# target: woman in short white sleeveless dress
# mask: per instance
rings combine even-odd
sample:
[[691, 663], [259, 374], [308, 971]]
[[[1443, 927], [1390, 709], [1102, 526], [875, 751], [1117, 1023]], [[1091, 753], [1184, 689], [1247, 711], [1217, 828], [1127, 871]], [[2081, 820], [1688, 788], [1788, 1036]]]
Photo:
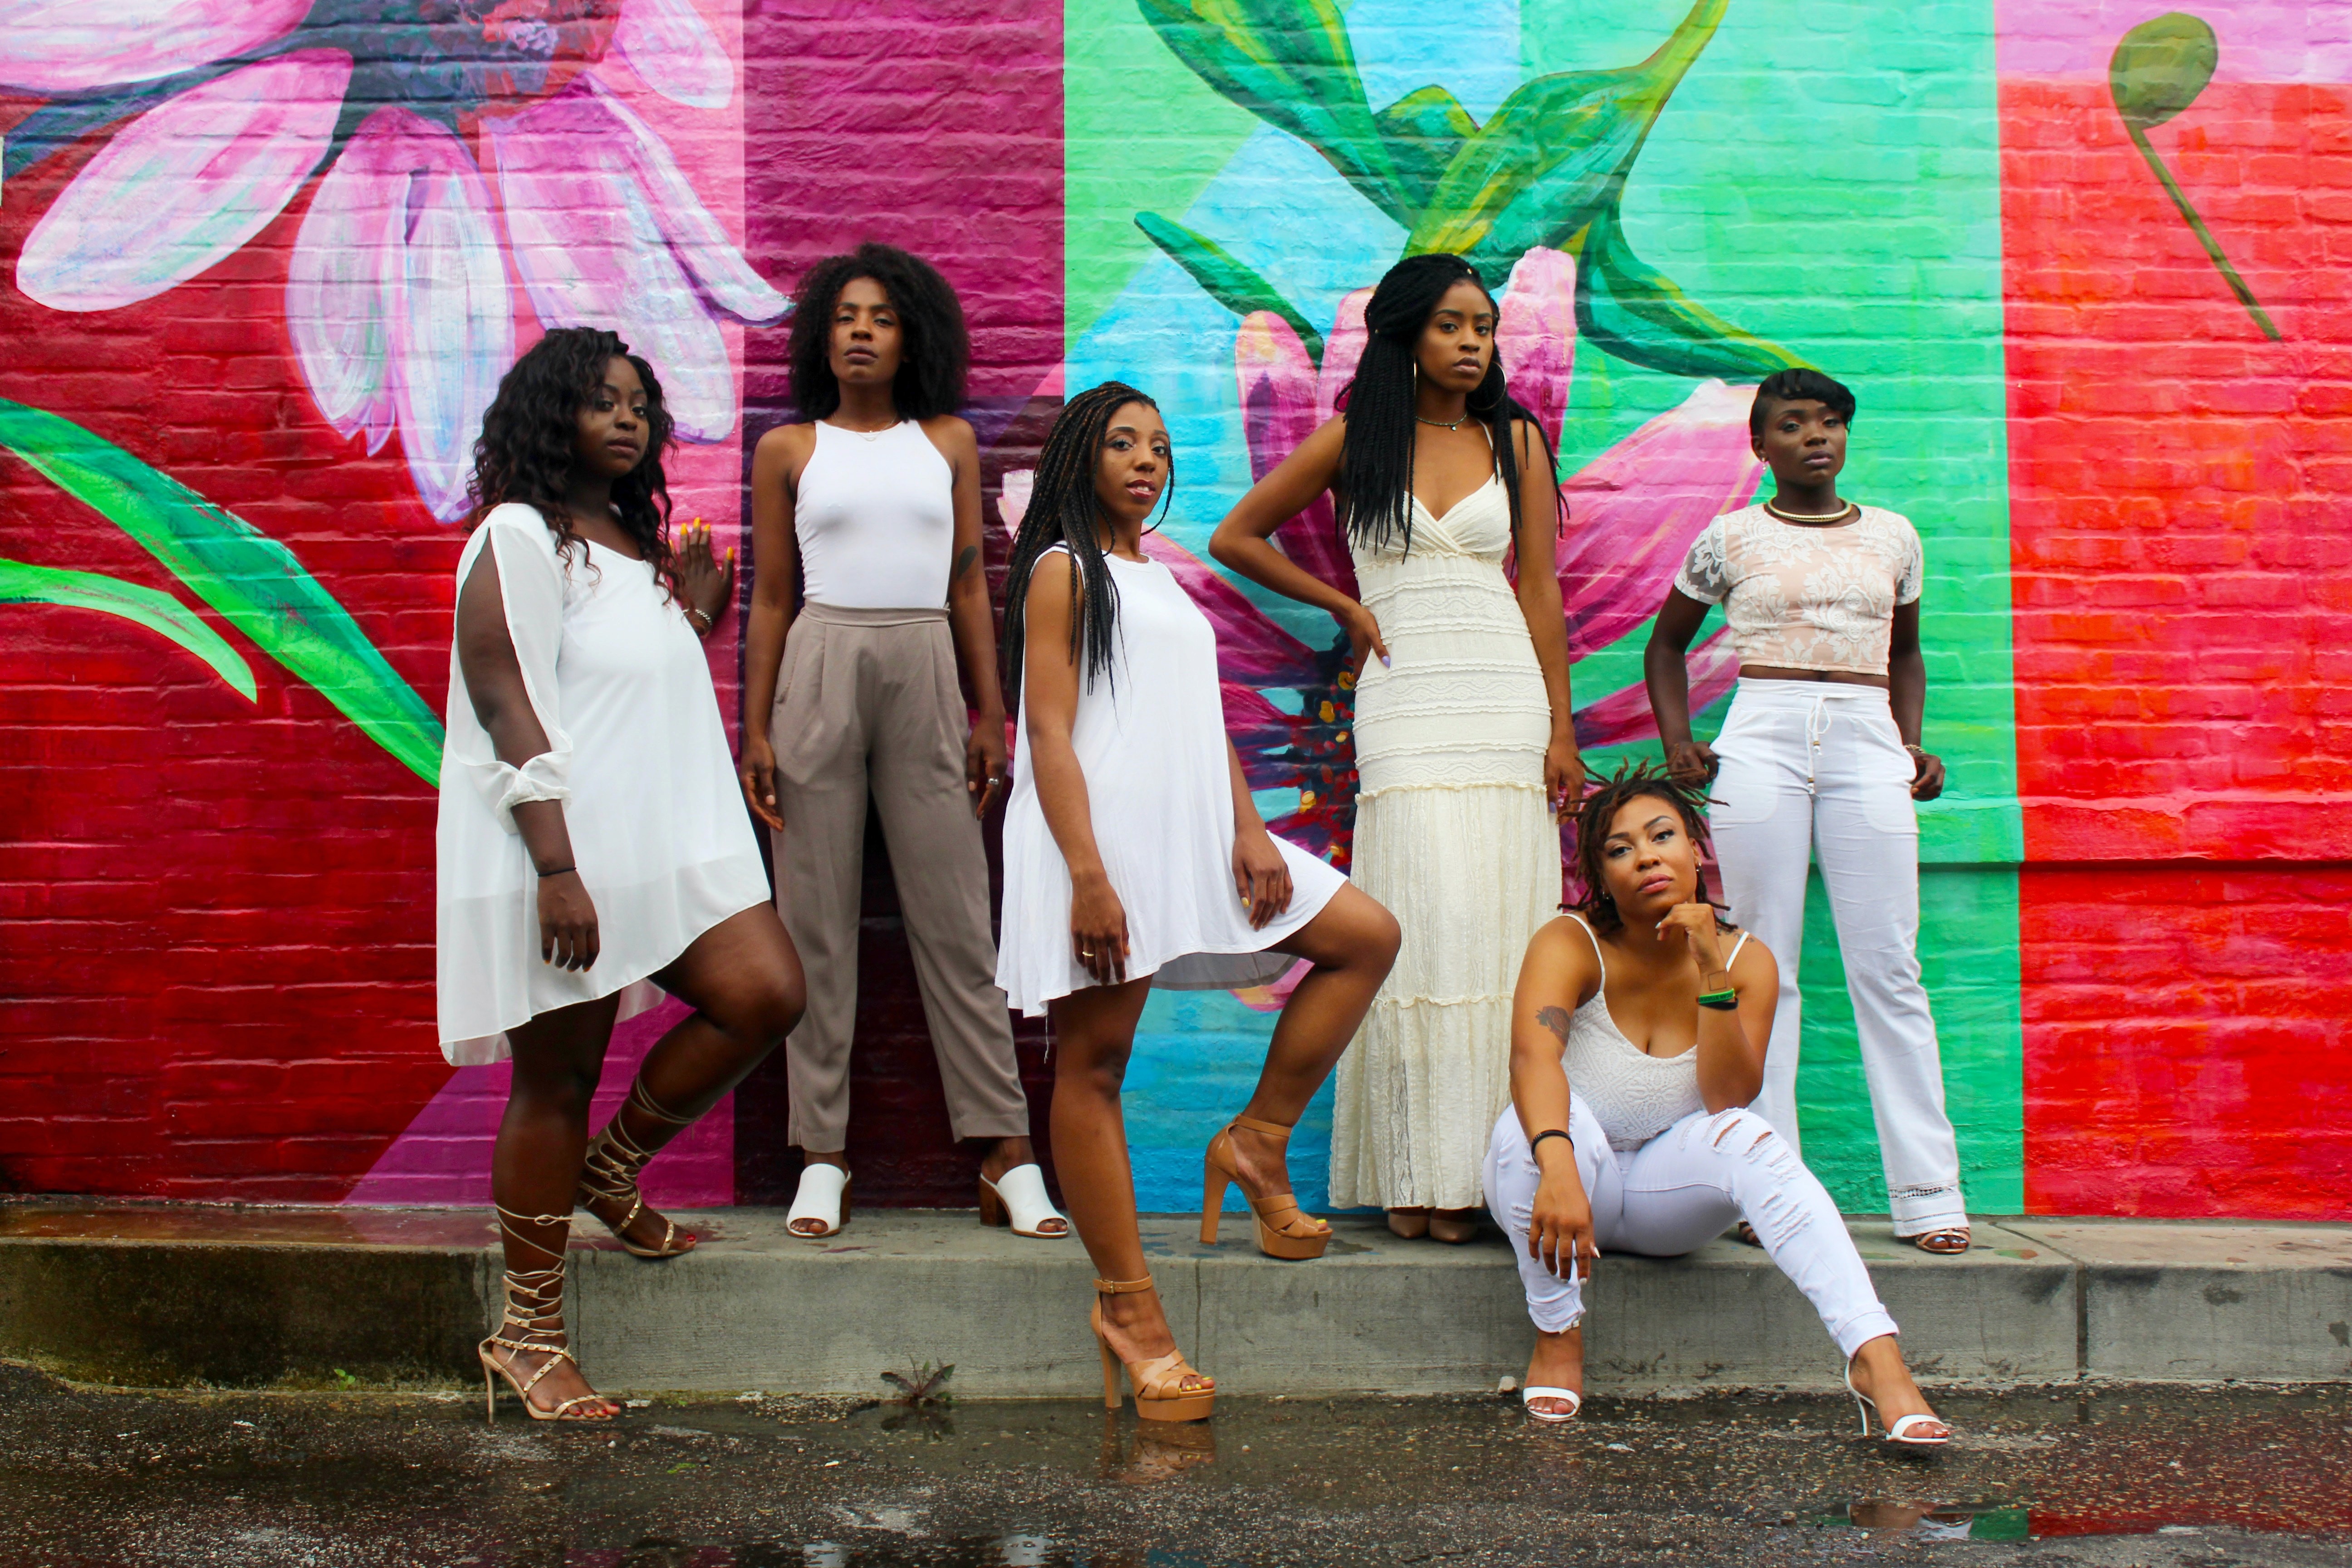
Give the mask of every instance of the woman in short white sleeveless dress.
[[[1367, 304], [1365, 352], [1335, 417], [1261, 481], [1220, 526], [1211, 549], [1221, 562], [1272, 589], [1328, 610], [1350, 630], [1360, 662], [1353, 718], [1359, 785], [1350, 876], [1402, 922], [1403, 951], [1337, 1076], [1330, 1173], [1331, 1202], [1383, 1205], [1397, 1235], [1461, 1242], [1474, 1234], [1487, 1130], [1507, 1098], [1510, 997], [1520, 954], [1560, 900], [1558, 816], [1583, 784], [1572, 728], [1565, 628], [1554, 563], [1558, 489], [1538, 426], [1509, 399], [1494, 350], [1495, 304], [1466, 262], [1424, 255], [1392, 268]], [[1275, 550], [1268, 537], [1328, 489], [1338, 495], [1361, 599], [1353, 600]], [[1517, 584], [1504, 572], [1516, 545]]]
[[1068, 1211], [1098, 1273], [1093, 1323], [1104, 1361], [1107, 1402], [1117, 1406], [1117, 1364], [1124, 1363], [1145, 1419], [1192, 1420], [1209, 1415], [1214, 1385], [1183, 1363], [1145, 1269], [1119, 1103], [1119, 1084], [1149, 990], [1263, 984], [1303, 957], [1313, 965], [1286, 1002], [1251, 1103], [1207, 1148], [1202, 1241], [1213, 1243], [1227, 1184], [1242, 1185], [1261, 1251], [1295, 1260], [1320, 1256], [1331, 1231], [1300, 1211], [1289, 1190], [1283, 1152], [1288, 1132], [1350, 1038], [1395, 954], [1395, 921], [1328, 864], [1265, 833], [1224, 731], [1214, 630], [1167, 567], [1149, 558], [1143, 527], [1169, 481], [1171, 456], [1157, 406], [1135, 389], [1112, 382], [1072, 398], [1047, 438], [1007, 577], [1007, 682], [1017, 689], [1020, 731], [1004, 834], [1005, 879], [998, 979], [1017, 1008], [1051, 1016], [1055, 1044], [1053, 1146]]

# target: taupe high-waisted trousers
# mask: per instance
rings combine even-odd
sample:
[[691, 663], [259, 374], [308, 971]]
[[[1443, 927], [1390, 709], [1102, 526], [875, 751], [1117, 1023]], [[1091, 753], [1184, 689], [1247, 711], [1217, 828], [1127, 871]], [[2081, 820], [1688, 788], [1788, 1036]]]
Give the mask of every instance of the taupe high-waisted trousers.
[[786, 1042], [791, 1142], [807, 1151], [834, 1153], [845, 1146], [850, 1047], [855, 1026], [864, 833], [869, 787], [878, 811], [956, 1138], [1026, 1136], [1029, 1128], [1003, 993], [993, 984], [996, 954], [990, 924], [988, 867], [963, 771], [968, 715], [958, 684], [952, 637], [943, 610], [845, 608], [809, 603], [796, 616], [787, 640], [771, 726], [783, 829], [774, 835], [778, 908], [807, 974], [807, 1011]]

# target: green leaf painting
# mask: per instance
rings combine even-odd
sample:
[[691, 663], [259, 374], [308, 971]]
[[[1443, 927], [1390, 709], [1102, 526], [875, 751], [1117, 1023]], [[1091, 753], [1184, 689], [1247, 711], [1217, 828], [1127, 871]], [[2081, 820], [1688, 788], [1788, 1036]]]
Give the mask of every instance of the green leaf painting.
[[1199, 233], [1153, 213], [1139, 213], [1135, 223], [1160, 249], [1184, 268], [1205, 292], [1239, 317], [1263, 310], [1276, 313], [1297, 333], [1311, 357], [1320, 363], [1322, 337], [1293, 306], [1259, 274]]
[[1615, 205], [1628, 173], [1664, 103], [1717, 29], [1729, 0], [1699, 0], [1671, 37], [1643, 63], [1615, 71], [1564, 73], [1522, 84], [1454, 157], [1406, 245], [1408, 255], [1446, 250], [1462, 255], [1499, 288], [1520, 255], [1538, 245], [1565, 249], [1604, 207]]
[[395, 759], [428, 782], [437, 782], [443, 728], [430, 708], [389, 665], [346, 611], [285, 547], [195, 492], [76, 424], [37, 409], [0, 397], [0, 442], [56, 484], [123, 530], [255, 645], [317, 689]]
[[[1482, 127], [1444, 85], [1423, 86], [1375, 114], [1369, 110], [1343, 21], [1330, 0], [1137, 0], [1143, 15], [1175, 54], [1215, 91], [1317, 150], [1368, 202], [1408, 231], [1402, 254], [1460, 253], [1495, 289], [1502, 288], [1522, 255], [1539, 246], [1580, 254], [1579, 326], [1605, 352], [1645, 367], [1678, 375], [1757, 376], [1802, 361], [1709, 312], [1626, 248], [1617, 216], [1628, 176], [1658, 115], [1721, 24], [1729, 0], [1697, 0], [1671, 35], [1644, 61], [1615, 70], [1559, 73], [1522, 83]], [[1320, 339], [1273, 286], [1207, 237], [1151, 213], [1135, 221], [1213, 297], [1238, 315], [1271, 310], [1289, 322], [1320, 361]]]
[[1477, 123], [1447, 89], [1433, 85], [1414, 91], [1381, 111], [1376, 121], [1416, 214], [1429, 205], [1446, 171], [1464, 145], [1478, 131]]
[[250, 666], [216, 633], [167, 594], [103, 574], [0, 560], [0, 604], [42, 604], [93, 610], [128, 620], [162, 635], [209, 665], [227, 684], [250, 701], [257, 698], [257, 683]]
[[1402, 225], [1413, 221], [1392, 159], [1367, 101], [1344, 20], [1332, 0], [1139, 0], [1142, 15], [1177, 57], [1217, 91], [1316, 150], [1370, 202]]
[[1760, 378], [1803, 363], [1787, 351], [1739, 329], [1689, 300], [1676, 286], [1633, 254], [1624, 238], [1614, 205], [1595, 217], [1587, 232], [1577, 279], [1576, 314], [1580, 334], [1618, 357], [1670, 374], [1737, 382]]
[[2170, 121], [2190, 107], [2210, 82], [2219, 64], [2219, 43], [2210, 26], [2196, 16], [2173, 11], [2130, 28], [2119, 42], [2110, 61], [2110, 93], [2130, 138], [2231, 290], [2260, 329], [2273, 342], [2282, 339], [2280, 331], [2224, 252], [2147, 138], [2147, 130]]

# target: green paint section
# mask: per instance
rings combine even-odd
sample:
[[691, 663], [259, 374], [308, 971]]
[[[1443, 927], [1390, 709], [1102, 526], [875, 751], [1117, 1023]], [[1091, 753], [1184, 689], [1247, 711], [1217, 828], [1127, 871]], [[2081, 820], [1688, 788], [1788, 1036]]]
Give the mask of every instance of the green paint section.
[[[1694, 300], [1854, 384], [1861, 401], [1844, 490], [1912, 517], [1927, 548], [1925, 646], [1931, 684], [1927, 743], [1947, 758], [1954, 782], [1945, 799], [1922, 810], [1923, 857], [1934, 862], [2011, 863], [2021, 857], [2021, 820], [2015, 799], [1997, 134], [1990, 5], [1909, 8], [1744, 0], [1732, 7], [1658, 118], [1626, 187], [1622, 220], [1636, 249]], [[1650, 51], [1686, 14], [1675, 0], [1636, 0], [1606, 8], [1583, 0], [1524, 0], [1523, 67], [1546, 71], [1606, 68]], [[1580, 341], [1562, 456], [1570, 470], [1690, 394], [1690, 381], [1633, 366]], [[1579, 668], [1574, 684], [1587, 700], [1624, 682]]]
[[[1690, 299], [1850, 383], [1861, 400], [1843, 491], [1910, 516], [1923, 536], [1928, 573], [1922, 633], [1930, 682], [1926, 743], [1946, 758], [1952, 781], [1945, 798], [1922, 807], [1922, 964], [1940, 1029], [1945, 1075], [1971, 1207], [1991, 1213], [2021, 1208], [2021, 1079], [2015, 865], [2022, 852], [2014, 750], [1997, 127], [1990, 4], [1892, 8], [1848, 0], [1738, 0], [1661, 114], [1625, 188], [1622, 219], [1638, 254], [1673, 278]], [[1885, 1195], [1830, 916], [1816, 877], [1809, 904], [1801, 1110], [1807, 1159], [1845, 1208], [1884, 1211]], [[1609, 68], [1649, 48], [1685, 14], [1685, 0], [1522, 0], [1522, 66], [1532, 72]], [[1561, 450], [1569, 471], [1688, 395], [1691, 383], [1613, 358], [1582, 340]], [[1584, 702], [1637, 679], [1647, 627], [1578, 663], [1571, 679]], [[1702, 739], [1720, 728], [1721, 703], [1696, 725]]]
[[428, 783], [437, 783], [443, 731], [438, 718], [387, 662], [345, 610], [284, 546], [191, 489], [72, 422], [38, 409], [0, 398], [0, 443], [57, 485], [124, 531], [260, 649], [317, 689], [388, 752]]
[[257, 684], [249, 664], [205, 624], [168, 595], [152, 589], [99, 574], [46, 567], [0, 559], [0, 603], [41, 604], [92, 610], [137, 624], [166, 637], [204, 661], [228, 685], [249, 701], [257, 699]]
[[1133, 220], [1138, 210], [1182, 215], [1259, 128], [1258, 120], [1218, 95], [1169, 50], [1132, 0], [1066, 0], [1064, 17], [1066, 347], [1076, 342], [1127, 286], [1133, 274], [1159, 252]]
[[[1964, 1194], [1972, 1213], [2022, 1213], [2022, 1101], [2016, 1026], [2018, 889], [2014, 868], [1944, 867], [1927, 869], [1921, 879], [1922, 968], [1938, 1030], [1948, 1110], [1958, 1133]], [[1805, 1160], [1845, 1212], [1885, 1213], [1887, 1198], [1851, 1005], [1824, 889], [1817, 870], [1810, 879], [1801, 975], [1804, 1012], [1798, 1110]]]

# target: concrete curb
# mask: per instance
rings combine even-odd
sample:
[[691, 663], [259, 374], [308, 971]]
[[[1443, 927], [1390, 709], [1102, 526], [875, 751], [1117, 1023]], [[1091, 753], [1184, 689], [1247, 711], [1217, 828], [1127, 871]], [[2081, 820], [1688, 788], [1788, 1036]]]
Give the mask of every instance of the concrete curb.
[[[499, 1267], [487, 1218], [475, 1211], [237, 1210], [33, 1205], [0, 1207], [0, 1352], [81, 1382], [141, 1386], [455, 1385], [473, 1375], [472, 1344], [496, 1316]], [[955, 1363], [954, 1391], [972, 1397], [1085, 1396], [1099, 1389], [1099, 1367], [1084, 1320], [1092, 1269], [1076, 1243], [1023, 1241], [952, 1211], [867, 1211], [829, 1243], [790, 1237], [780, 1211], [737, 1209], [679, 1218], [707, 1235], [695, 1255], [654, 1265], [596, 1239], [573, 1251], [572, 1322], [582, 1360], [607, 1390], [870, 1394], [885, 1391], [878, 1374], [919, 1362]], [[2080, 1381], [2352, 1381], [2352, 1226], [1979, 1218], [1969, 1255], [1940, 1259], [1891, 1240], [1883, 1219], [1853, 1221], [1853, 1232], [1923, 1381], [1942, 1384], [2056, 1384]], [[1262, 1258], [1229, 1219], [1223, 1247], [1202, 1247], [1189, 1220], [1146, 1219], [1146, 1250], [1181, 1342], [1234, 1394], [1485, 1392], [1522, 1371], [1531, 1334], [1504, 1243], [1493, 1232], [1462, 1248], [1396, 1241], [1377, 1220], [1346, 1215], [1324, 1260], [1291, 1265]], [[1838, 1356], [1808, 1304], [1759, 1250], [1718, 1240], [1679, 1260], [1606, 1258], [1588, 1297], [1589, 1386], [1603, 1393], [1837, 1386]]]

